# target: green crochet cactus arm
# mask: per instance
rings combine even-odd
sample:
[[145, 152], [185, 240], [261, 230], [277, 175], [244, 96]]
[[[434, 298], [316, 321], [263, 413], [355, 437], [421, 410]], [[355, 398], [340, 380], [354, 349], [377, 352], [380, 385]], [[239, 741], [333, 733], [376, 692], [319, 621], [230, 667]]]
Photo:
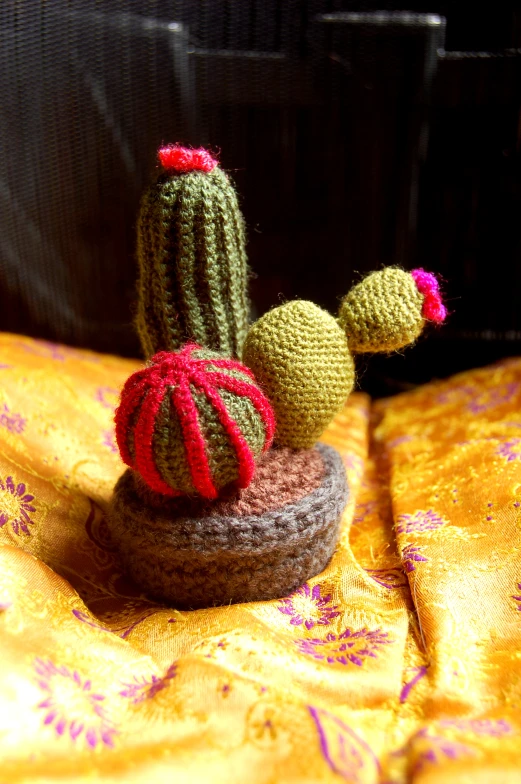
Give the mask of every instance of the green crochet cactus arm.
[[136, 324], [144, 353], [148, 358], [161, 350], [176, 351], [187, 341], [194, 341], [207, 348], [239, 358], [248, 327], [247, 269], [244, 223], [234, 188], [228, 177], [206, 151], [172, 146], [160, 150], [159, 157], [164, 171], [143, 196], [138, 219], [137, 253], [139, 270], [138, 305]]
[[250, 329], [245, 342], [243, 359], [267, 394], [274, 408], [277, 425], [276, 440], [279, 445], [294, 448], [308, 448], [318, 439], [336, 414], [340, 411], [353, 388], [355, 377], [352, 352], [375, 351], [391, 351], [415, 341], [427, 321], [442, 323], [447, 313], [442, 303], [436, 278], [423, 270], [404, 271], [397, 268], [387, 268], [368, 276], [352, 289], [342, 303], [338, 320], [310, 302], [296, 300], [277, 307], [260, 318]]
[[350, 290], [341, 303], [338, 320], [347, 337], [350, 350], [356, 353], [396, 351], [416, 341], [421, 333], [427, 321], [442, 323], [446, 316], [446, 309], [442, 303], [436, 278], [432, 274], [419, 269], [408, 272], [396, 267], [389, 267], [370, 274]]

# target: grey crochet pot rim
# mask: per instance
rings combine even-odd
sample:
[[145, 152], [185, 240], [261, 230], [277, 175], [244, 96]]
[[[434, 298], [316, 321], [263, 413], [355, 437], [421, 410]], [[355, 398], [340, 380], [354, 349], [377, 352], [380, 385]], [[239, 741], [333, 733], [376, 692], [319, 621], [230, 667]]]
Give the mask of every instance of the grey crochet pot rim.
[[137, 584], [150, 596], [183, 609], [194, 609], [233, 603], [281, 598], [322, 571], [330, 561], [338, 541], [340, 521], [349, 495], [348, 485], [342, 458], [335, 449], [324, 444], [315, 444], [325, 466], [321, 484], [299, 500], [261, 514], [238, 516], [204, 514], [198, 517], [176, 516], [172, 514], [175, 506], [146, 505], [138, 492], [132, 471], [126, 471], [118, 481], [107, 517], [108, 526], [124, 567]]

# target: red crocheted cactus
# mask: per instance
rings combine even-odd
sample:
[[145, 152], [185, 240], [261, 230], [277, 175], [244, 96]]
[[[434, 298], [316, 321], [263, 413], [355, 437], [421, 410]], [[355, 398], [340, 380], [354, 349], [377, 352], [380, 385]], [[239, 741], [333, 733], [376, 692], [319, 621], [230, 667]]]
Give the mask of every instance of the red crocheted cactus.
[[168, 496], [197, 494], [213, 500], [224, 486], [247, 487], [253, 478], [256, 458], [271, 446], [275, 428], [275, 419], [269, 401], [256, 384], [252, 372], [239, 362], [231, 360], [193, 344], [188, 344], [179, 353], [159, 352], [153, 357], [149, 366], [134, 373], [125, 383], [115, 417], [117, 442], [123, 461], [140, 475], [151, 489]]

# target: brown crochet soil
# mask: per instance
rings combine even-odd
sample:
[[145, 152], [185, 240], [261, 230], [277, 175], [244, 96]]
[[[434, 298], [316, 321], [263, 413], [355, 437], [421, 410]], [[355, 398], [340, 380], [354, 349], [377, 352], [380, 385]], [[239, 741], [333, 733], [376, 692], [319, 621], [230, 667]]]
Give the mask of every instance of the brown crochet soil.
[[307, 496], [320, 486], [324, 473], [324, 466], [321, 454], [316, 449], [296, 450], [281, 447], [272, 449], [259, 459], [254, 479], [247, 489], [237, 492], [230, 488], [219, 500], [210, 502], [199, 499], [184, 498], [168, 500], [163, 496], [150, 490], [136, 476], [136, 489], [147, 504], [169, 510], [175, 516], [199, 517], [220, 515], [225, 516], [245, 516], [262, 514], [279, 509], [288, 504], [295, 503]]

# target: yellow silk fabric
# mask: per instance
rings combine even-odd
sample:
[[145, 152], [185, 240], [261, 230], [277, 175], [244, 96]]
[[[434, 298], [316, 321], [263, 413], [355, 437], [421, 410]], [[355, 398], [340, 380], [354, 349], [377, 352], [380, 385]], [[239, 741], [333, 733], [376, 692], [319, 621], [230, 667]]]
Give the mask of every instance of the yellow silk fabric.
[[521, 359], [472, 372], [372, 405], [365, 395], [355, 393], [324, 438], [343, 454], [352, 491], [339, 546], [330, 566], [290, 598], [185, 613], [147, 601], [120, 571], [104, 518], [112, 487], [123, 469], [113, 441], [112, 417], [119, 387], [137, 363], [8, 335], [0, 335], [0, 782], [215, 782], [290, 783], [347, 781], [356, 783], [521, 782]]

